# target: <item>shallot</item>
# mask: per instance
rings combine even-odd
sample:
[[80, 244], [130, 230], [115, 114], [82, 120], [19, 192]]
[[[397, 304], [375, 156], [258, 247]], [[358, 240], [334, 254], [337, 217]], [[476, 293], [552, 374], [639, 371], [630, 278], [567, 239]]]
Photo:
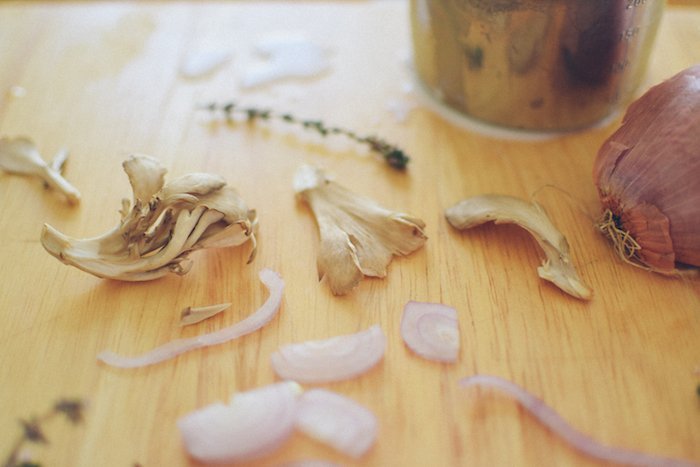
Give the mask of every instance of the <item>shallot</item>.
[[281, 382], [233, 395], [228, 405], [218, 402], [188, 414], [180, 419], [177, 424], [182, 436], [186, 450], [191, 456], [199, 461], [209, 463], [228, 463], [252, 460], [262, 457], [272, 452], [286, 441], [292, 433], [295, 425], [297, 409], [297, 400], [302, 388], [297, 383], [291, 382]]
[[436, 303], [429, 303], [409, 301], [404, 308], [401, 324], [401, 334], [407, 346], [417, 354], [427, 359], [446, 362], [455, 362], [459, 351], [460, 338], [456, 310], [448, 306]]
[[353, 334], [336, 336], [328, 339], [307, 341], [284, 346], [271, 355], [272, 366], [276, 374], [282, 378], [308, 383], [332, 382], [351, 378], [359, 375], [367, 371], [379, 362], [383, 357], [386, 345], [386, 338], [379, 325], [373, 325], [369, 329]]
[[698, 465], [688, 461], [661, 457], [623, 448], [615, 447], [603, 444], [570, 426], [556, 411], [541, 400], [513, 382], [497, 376], [487, 375], [475, 375], [461, 379], [459, 384], [463, 387], [480, 386], [499, 389], [515, 399], [544, 425], [574, 448], [582, 453], [594, 458], [605, 461], [634, 466], [693, 467]]
[[359, 460], [373, 445], [377, 436], [377, 420], [375, 415], [368, 409], [353, 400], [334, 392], [324, 389], [314, 389], [306, 391], [300, 396], [296, 422], [296, 427], [310, 437], [330, 445], [338, 451]]
[[184, 339], [177, 339], [154, 349], [141, 355], [130, 357], [118, 355], [110, 351], [105, 351], [99, 354], [97, 359], [109, 365], [124, 368], [131, 368], [147, 366], [167, 360], [190, 350], [224, 343], [245, 335], [259, 329], [272, 320], [277, 313], [281, 304], [284, 287], [284, 282], [277, 272], [267, 269], [262, 269], [259, 274], [260, 281], [269, 289], [270, 295], [263, 305], [251, 315], [229, 327], [211, 333]]
[[667, 80], [653, 87], [629, 106], [620, 127], [605, 141], [598, 153], [592, 173], [604, 211], [603, 219], [599, 226], [613, 241], [619, 255], [629, 262], [666, 274], [671, 274], [686, 266], [700, 267], [700, 64], [684, 70]]

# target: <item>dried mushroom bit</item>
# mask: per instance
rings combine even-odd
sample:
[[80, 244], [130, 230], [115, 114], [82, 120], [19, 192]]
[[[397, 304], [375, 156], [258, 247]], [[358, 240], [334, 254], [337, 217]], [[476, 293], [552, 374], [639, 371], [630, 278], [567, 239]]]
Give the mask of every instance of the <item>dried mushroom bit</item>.
[[193, 307], [191, 306], [187, 307], [181, 311], [180, 320], [180, 325], [185, 326], [199, 323], [216, 315], [227, 309], [231, 306], [231, 303], [223, 303], [219, 304], [197, 307]]
[[541, 206], [508, 195], [487, 194], [466, 199], [447, 209], [445, 213], [448, 222], [454, 227], [460, 230], [468, 229], [492, 221], [497, 224], [504, 223], [513, 223], [525, 229], [533, 236], [545, 253], [546, 259], [538, 269], [538, 275], [543, 279], [550, 281], [565, 292], [577, 298], [586, 300], [590, 298], [592, 294], [591, 290], [579, 277], [571, 262], [568, 242], [561, 232], [553, 225]]
[[168, 273], [185, 274], [191, 267], [190, 253], [198, 249], [237, 246], [250, 241], [254, 244], [249, 263], [255, 252], [255, 240], [254, 231], [257, 223], [255, 211], [249, 209], [234, 189], [228, 186], [221, 176], [202, 173], [192, 173], [164, 183], [165, 170], [156, 159], [143, 155], [133, 155], [122, 164], [133, 190], [133, 201], [123, 200], [122, 220], [115, 228], [97, 237], [85, 239], [70, 238], [49, 225], [45, 225], [41, 237], [42, 244], [48, 252], [63, 262], [100, 277], [129, 281], [144, 281], [164, 276]]
[[10, 173], [35, 176], [43, 180], [46, 186], [56, 190], [64, 195], [69, 204], [76, 205], [80, 200], [80, 192], [62, 176], [61, 171], [67, 157], [67, 151], [63, 150], [59, 151], [51, 164], [46, 163], [43, 159], [32, 140], [26, 137], [19, 137], [15, 138], [0, 138], [0, 169]]
[[386, 269], [394, 255], [407, 255], [423, 246], [427, 238], [424, 232], [425, 223], [419, 219], [383, 208], [372, 200], [355, 194], [329, 179], [322, 170], [306, 165], [300, 168], [294, 177], [294, 188], [297, 195], [309, 205], [315, 215], [320, 235], [320, 248], [317, 261], [319, 280], [325, 277], [334, 295], [344, 295], [358, 285], [363, 276], [382, 277], [386, 276]]

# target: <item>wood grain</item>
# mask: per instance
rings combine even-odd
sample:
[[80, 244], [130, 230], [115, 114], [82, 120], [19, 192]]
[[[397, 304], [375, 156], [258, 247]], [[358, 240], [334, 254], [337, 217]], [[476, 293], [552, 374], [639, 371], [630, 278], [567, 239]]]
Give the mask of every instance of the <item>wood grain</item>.
[[[0, 368], [0, 457], [6, 454], [21, 430], [17, 420], [43, 411], [59, 397], [76, 396], [89, 400], [85, 423], [72, 430], [59, 419], [47, 425], [48, 446], [30, 446], [32, 458], [50, 466], [191, 466], [174, 422], [189, 411], [275, 380], [268, 358], [281, 344], [348, 333], [380, 323], [389, 340], [385, 360], [364, 377], [327, 386], [373, 409], [381, 422], [378, 444], [357, 464], [298, 434], [260, 465], [276, 465], [299, 459], [328, 459], [347, 465], [400, 466], [447, 465], [595, 465], [546, 431], [509, 399], [492, 391], [459, 389], [458, 379], [478, 372], [506, 376], [544, 399], [575, 426], [606, 443], [700, 462], [700, 407], [695, 387], [700, 383], [700, 288], [698, 281], [671, 280], [623, 265], [591, 224], [599, 210], [590, 170], [598, 147], [616, 124], [538, 142], [498, 139], [455, 127], [419, 104], [404, 123], [386, 109], [390, 101], [417, 102], [403, 87], [411, 80], [403, 58], [411, 51], [405, 2], [273, 2], [75, 3], [10, 2], [0, 6], [0, 135], [31, 135], [47, 158], [64, 145], [71, 152], [66, 175], [83, 193], [82, 205], [73, 209], [35, 180], [0, 173], [0, 303], [2, 354]], [[197, 253], [191, 273], [139, 285], [102, 280], [63, 265], [44, 252], [38, 240], [43, 222], [79, 238], [98, 234], [117, 223], [120, 199], [131, 194], [120, 162], [136, 151], [160, 158], [173, 176], [199, 170], [223, 175], [260, 214], [259, 252], [253, 264], [247, 266], [248, 247]], [[394, 260], [385, 279], [365, 280], [352, 294], [338, 299], [317, 279], [315, 267], [318, 238], [312, 214], [294, 199], [290, 177], [302, 162], [323, 166], [348, 188], [427, 221], [427, 246], [409, 257]], [[534, 242], [518, 228], [486, 226], [466, 233], [455, 232], [444, 220], [442, 210], [464, 197], [486, 192], [499, 192], [539, 200], [568, 238], [580, 273], [596, 292], [590, 304], [571, 299], [535, 275], [541, 256]], [[283, 125], [229, 127], [211, 122], [194, 108], [200, 103], [230, 100], [276, 108], [399, 142], [413, 158], [407, 174], [394, 172], [350, 142], [321, 140]], [[130, 355], [174, 339], [218, 329], [248, 316], [267, 296], [256, 275], [265, 266], [279, 271], [288, 284], [280, 315], [260, 332], [145, 369], [121, 371], [98, 365], [95, 355], [106, 348]], [[317, 78], [242, 91], [238, 84], [242, 71], [256, 60], [251, 47], [271, 31], [302, 31], [332, 51], [332, 71]], [[425, 362], [409, 352], [398, 335], [402, 308], [407, 300], [437, 301], [458, 309], [463, 345], [456, 365]], [[700, 9], [674, 7], [666, 10], [645, 87], [700, 60]], [[221, 45], [234, 53], [225, 69], [204, 79], [184, 80], [176, 71], [186, 53]], [[205, 322], [183, 329], [177, 324], [182, 307], [233, 301], [231, 309]], [[24, 98], [4, 93], [13, 85], [26, 89]]]

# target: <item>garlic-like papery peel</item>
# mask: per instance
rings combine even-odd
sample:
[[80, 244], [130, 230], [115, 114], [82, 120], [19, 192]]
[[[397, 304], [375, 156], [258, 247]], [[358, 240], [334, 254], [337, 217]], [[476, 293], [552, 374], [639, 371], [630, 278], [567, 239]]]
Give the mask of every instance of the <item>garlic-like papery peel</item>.
[[589, 287], [582, 282], [571, 261], [568, 242], [564, 236], [553, 224], [541, 206], [535, 203], [530, 203], [512, 196], [492, 194], [486, 194], [472, 197], [464, 200], [447, 209], [445, 213], [447, 219], [452, 226], [460, 230], [468, 229], [492, 221], [497, 224], [504, 223], [513, 223], [527, 230], [533, 237], [544, 251], [546, 259], [538, 269], [538, 273], [541, 278], [551, 282], [567, 293], [579, 299], [589, 299], [592, 293]]
[[78, 204], [80, 200], [80, 192], [61, 175], [60, 170], [67, 156], [66, 151], [59, 151], [54, 162], [48, 165], [42, 158], [33, 141], [25, 137], [16, 138], [0, 138], [0, 168], [10, 173], [35, 176], [41, 178], [47, 186], [63, 193], [69, 204]]
[[164, 184], [165, 170], [156, 159], [143, 155], [133, 155], [123, 164], [134, 194], [132, 202], [124, 200], [121, 221], [114, 229], [94, 238], [78, 239], [68, 237], [49, 225], [45, 225], [41, 237], [42, 244], [48, 252], [62, 261], [99, 277], [130, 281], [142, 281], [154, 279], [170, 273], [185, 274], [192, 265], [188, 255], [197, 249], [240, 245], [250, 240], [253, 244], [252, 260], [255, 248], [256, 213], [249, 209], [233, 188], [217, 175], [198, 173], [186, 175]]
[[325, 277], [333, 293], [337, 295], [346, 294], [356, 286], [364, 276], [382, 277], [386, 276], [388, 266], [394, 255], [407, 255], [420, 248], [428, 240], [424, 232], [425, 223], [420, 219], [384, 208], [372, 200], [354, 193], [329, 179], [323, 171], [317, 168], [305, 165], [298, 170], [294, 179], [294, 188], [297, 195], [309, 205], [317, 221], [320, 237], [320, 245], [317, 263], [319, 278]]

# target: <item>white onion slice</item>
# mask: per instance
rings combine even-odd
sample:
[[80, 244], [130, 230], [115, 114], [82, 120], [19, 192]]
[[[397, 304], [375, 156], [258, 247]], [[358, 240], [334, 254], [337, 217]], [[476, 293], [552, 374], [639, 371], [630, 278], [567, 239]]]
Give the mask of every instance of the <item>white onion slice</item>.
[[296, 427], [308, 436], [331, 446], [338, 451], [359, 460], [373, 445], [377, 436], [377, 419], [371, 411], [353, 400], [334, 392], [324, 389], [313, 389], [305, 392], [300, 396], [296, 422]]
[[656, 456], [632, 450], [606, 445], [577, 430], [570, 425], [553, 409], [541, 400], [513, 382], [496, 376], [486, 375], [475, 375], [461, 379], [459, 384], [464, 387], [477, 386], [493, 387], [503, 391], [515, 399], [544, 425], [553, 432], [564, 440], [575, 449], [591, 457], [610, 462], [633, 466], [693, 467], [698, 465], [689, 461]]
[[409, 301], [404, 308], [401, 324], [401, 334], [407, 346], [418, 355], [430, 360], [446, 362], [456, 362], [459, 350], [460, 338], [456, 310], [448, 306], [436, 303]]
[[262, 269], [259, 274], [260, 280], [269, 290], [270, 295], [263, 305], [256, 311], [244, 319], [228, 327], [211, 333], [184, 339], [176, 339], [141, 355], [132, 357], [122, 356], [109, 351], [105, 351], [99, 354], [96, 358], [109, 365], [124, 368], [132, 368], [146, 366], [161, 362], [193, 349], [224, 343], [250, 333], [262, 327], [270, 321], [277, 313], [281, 304], [284, 287], [284, 282], [278, 273], [268, 269]]
[[336, 336], [328, 339], [307, 341], [283, 346], [271, 356], [272, 367], [277, 375], [284, 379], [294, 380], [299, 382], [312, 383], [332, 382], [351, 378], [360, 375], [378, 363], [383, 357], [386, 345], [386, 338], [379, 325], [373, 325], [369, 329], [353, 334]]
[[178, 420], [177, 424], [187, 451], [193, 458], [206, 463], [227, 463], [245, 461], [255, 459], [270, 453], [280, 446], [293, 432], [297, 409], [297, 400], [302, 388], [297, 383], [291, 382], [282, 382], [233, 395], [229, 404], [215, 403], [190, 413]]

